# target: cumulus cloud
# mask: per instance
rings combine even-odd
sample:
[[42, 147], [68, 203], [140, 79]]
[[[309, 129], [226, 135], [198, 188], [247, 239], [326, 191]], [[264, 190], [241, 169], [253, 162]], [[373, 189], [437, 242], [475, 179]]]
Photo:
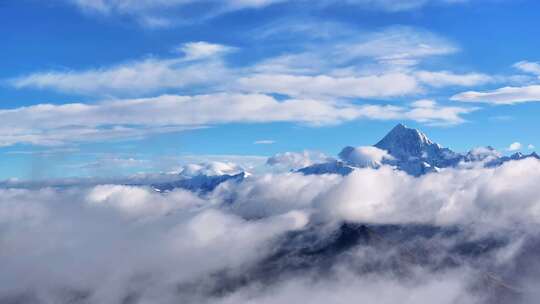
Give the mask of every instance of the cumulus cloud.
[[530, 144], [526, 147], [530, 150], [536, 149], [534, 148], [536, 147], [532, 144]]
[[521, 149], [522, 148], [522, 144], [518, 142], [513, 142], [515, 143], [510, 144], [507, 149], [509, 151], [517, 151]]
[[[514, 290], [513, 284], [521, 286], [514, 302], [521, 298], [534, 299], [534, 288], [540, 273], [535, 263], [534, 238], [540, 224], [539, 189], [535, 186], [540, 178], [540, 162], [534, 158], [506, 163], [497, 168], [450, 169], [416, 178], [383, 166], [379, 169], [359, 169], [345, 177], [334, 175], [268, 174], [250, 177], [242, 182], [225, 185], [204, 197], [180, 189], [161, 194], [145, 187], [110, 185], [83, 187], [28, 189], [0, 189], [0, 235], [4, 250], [0, 253], [1, 271], [0, 301], [31, 302], [117, 303], [131, 299], [142, 302], [174, 303], [180, 300], [186, 303], [280, 303], [298, 299], [324, 303], [334, 299], [375, 301], [425, 303], [438, 299], [446, 303], [493, 303], [493, 298]], [[347, 251], [334, 242], [343, 231], [338, 229], [347, 229], [346, 239], [355, 241]], [[336, 229], [335, 223], [343, 220], [365, 226]], [[503, 278], [498, 278], [492, 271], [502, 271]], [[385, 224], [400, 225], [397, 231]], [[355, 233], [369, 233], [356, 239]], [[516, 265], [527, 265], [527, 272]], [[388, 232], [399, 231], [396, 236]]]
[[352, 165], [362, 167], [371, 167], [376, 168], [382, 165], [383, 160], [389, 160], [393, 158], [387, 151], [371, 146], [365, 146], [361, 147], [348, 147], [344, 149], [339, 153], [339, 157], [345, 162]]
[[[260, 252], [269, 240], [284, 232], [302, 228], [307, 223], [301, 211], [255, 221], [247, 221], [237, 216], [214, 209], [197, 211], [201, 200], [188, 192], [180, 191], [163, 196], [153, 193], [150, 189], [120, 186], [99, 186], [88, 190], [83, 189], [60, 191], [50, 189], [36, 190], [1, 190], [0, 221], [3, 243], [11, 250], [2, 252], [0, 259], [9, 265], [0, 275], [2, 281], [11, 282], [0, 287], [0, 298], [4, 301], [34, 298], [38, 302], [74, 300], [95, 303], [117, 303], [135, 295], [141, 287], [145, 292], [137, 296], [143, 301], [169, 301], [175, 297], [173, 285], [184, 283], [226, 267], [240, 267], [261, 258]], [[27, 253], [14, 255], [18, 251]]]
[[[525, 190], [537, 178], [537, 174], [533, 172], [540, 164], [537, 160], [525, 160], [516, 162], [511, 162], [495, 169], [457, 170], [453, 169], [434, 174], [429, 174], [419, 178], [413, 178], [403, 173], [393, 171], [389, 168], [383, 168], [378, 170], [364, 169], [354, 172], [343, 180], [343, 182], [322, 197], [320, 203], [330, 213], [341, 218], [359, 222], [394, 223], [433, 223], [439, 225], [473, 225], [477, 230], [510, 229], [515, 221], [523, 220], [522, 230], [538, 224], [537, 203], [538, 193], [531, 189]], [[523, 213], [516, 214], [515, 209], [506, 203], [510, 197], [519, 197]], [[518, 176], [526, 176], [521, 184], [515, 187], [508, 187], [508, 181]], [[494, 218], [498, 218], [496, 222], [490, 221]]]

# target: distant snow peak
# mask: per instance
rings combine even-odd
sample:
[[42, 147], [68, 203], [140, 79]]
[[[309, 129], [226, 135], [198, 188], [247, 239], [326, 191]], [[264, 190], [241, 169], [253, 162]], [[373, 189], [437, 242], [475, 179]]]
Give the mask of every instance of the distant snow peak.
[[188, 178], [195, 177], [200, 175], [209, 176], [234, 175], [242, 172], [245, 170], [240, 166], [231, 162], [223, 162], [213, 161], [211, 162], [202, 163], [196, 164], [188, 164], [182, 167], [180, 174], [181, 177]]
[[400, 123], [393, 128], [386, 136], [372, 147], [360, 147], [356, 148], [349, 146], [344, 148], [339, 154], [341, 161], [334, 161], [313, 165], [297, 171], [306, 174], [325, 174], [332, 173], [346, 175], [356, 168], [378, 168], [383, 165], [388, 165], [414, 176], [418, 176], [432, 172], [438, 172], [444, 168], [455, 167], [459, 166], [463, 168], [474, 166], [494, 167], [499, 166], [508, 161], [514, 161], [529, 158], [540, 158], [535, 152], [528, 155], [517, 152], [510, 156], [503, 156], [491, 146], [475, 148], [465, 154], [457, 153], [434, 142], [428, 138], [426, 134], [416, 129], [410, 128]]
[[388, 151], [389, 154], [399, 159], [405, 160], [411, 157], [420, 158], [428, 158], [442, 148], [441, 146], [433, 142], [423, 133], [417, 129], [409, 128], [400, 123], [396, 126], [380, 141], [374, 147]]

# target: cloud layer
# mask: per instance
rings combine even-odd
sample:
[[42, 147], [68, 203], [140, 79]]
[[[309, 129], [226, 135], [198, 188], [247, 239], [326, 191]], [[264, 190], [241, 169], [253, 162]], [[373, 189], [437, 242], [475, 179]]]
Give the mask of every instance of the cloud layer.
[[[496, 169], [451, 169], [417, 178], [383, 167], [379, 170], [361, 169], [346, 177], [331, 175], [270, 174], [250, 177], [241, 183], [225, 183], [204, 197], [184, 190], [176, 190], [162, 194], [145, 187], [117, 185], [102, 185], [87, 187], [0, 190], [0, 234], [2, 242], [0, 261], [4, 267], [1, 273], [0, 300], [7, 301], [98, 303], [119, 303], [129, 298], [139, 302], [173, 303], [179, 300], [189, 303], [281, 303], [296, 299], [310, 299], [315, 303], [330, 301], [336, 297], [346, 302], [352, 299], [395, 301], [399, 298], [406, 303], [426, 303], [437, 299], [446, 303], [488, 303], [499, 287], [492, 289], [477, 284], [487, 271], [498, 271], [500, 275], [511, 274], [524, 257], [540, 223], [539, 190], [534, 186], [540, 178], [540, 162], [532, 159], [507, 163]], [[296, 234], [309, 238], [309, 244], [316, 246], [332, 239], [336, 222], [369, 224], [374, 229], [380, 225], [393, 225], [437, 227], [447, 232], [431, 236], [413, 233], [400, 236], [411, 239], [406, 242], [394, 241], [358, 243], [335, 259], [329, 256], [330, 269], [323, 262], [295, 252], [294, 246], [304, 246], [301, 238], [288, 238]], [[540, 278], [538, 269], [529, 264], [529, 271], [510, 282], [520, 288], [520, 303], [533, 303], [535, 282]], [[450, 252], [457, 242], [479, 242], [487, 237], [506, 241], [477, 256]], [[293, 256], [276, 260], [287, 267], [277, 268], [260, 277], [260, 268], [279, 256], [279, 250], [286, 250]], [[409, 241], [413, 248], [424, 248], [429, 259], [419, 264], [405, 258], [413, 253], [403, 248]], [[296, 258], [312, 266], [291, 271]], [[280, 280], [271, 279], [276, 270]]]
[[0, 111], [0, 118], [3, 122], [0, 132], [0, 146], [7, 146], [19, 143], [26, 143], [40, 145], [57, 145], [76, 142], [85, 142], [120, 139], [134, 139], [158, 133], [175, 132], [212, 125], [230, 123], [248, 123], [293, 122], [311, 125], [325, 125], [360, 119], [388, 120], [393, 119], [408, 119], [426, 122], [445, 124], [455, 124], [463, 121], [460, 115], [472, 112], [475, 108], [439, 106], [433, 102], [429, 107], [415, 105], [404, 107], [364, 104], [357, 104], [350, 102], [335, 102], [313, 99], [294, 99], [278, 100], [271, 96], [260, 94], [223, 94], [186, 96], [170, 95], [148, 98], [105, 101], [101, 103], [93, 104], [76, 103], [59, 105], [43, 104]]

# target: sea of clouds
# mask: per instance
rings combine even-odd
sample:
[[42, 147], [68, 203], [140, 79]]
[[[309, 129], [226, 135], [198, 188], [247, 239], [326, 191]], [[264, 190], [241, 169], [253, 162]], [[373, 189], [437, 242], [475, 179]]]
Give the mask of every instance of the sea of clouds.
[[[526, 159], [507, 163], [497, 168], [448, 169], [416, 178], [386, 166], [376, 169], [359, 169], [347, 176], [282, 173], [251, 175], [241, 183], [225, 182], [209, 193], [201, 194], [179, 189], [165, 193], [156, 192], [151, 187], [108, 184], [61, 187], [0, 188], [0, 303], [299, 303], [530, 303], [537, 303], [540, 278], [540, 263], [536, 258], [540, 250], [540, 160]], [[343, 222], [370, 227], [433, 227], [438, 233], [387, 233], [388, 241], [360, 243], [344, 251], [321, 251], [316, 255], [301, 254], [299, 247], [322, 243], [336, 233]], [[462, 255], [455, 249], [458, 244], [469, 244], [473, 249]], [[298, 242], [291, 236], [303, 236]]]

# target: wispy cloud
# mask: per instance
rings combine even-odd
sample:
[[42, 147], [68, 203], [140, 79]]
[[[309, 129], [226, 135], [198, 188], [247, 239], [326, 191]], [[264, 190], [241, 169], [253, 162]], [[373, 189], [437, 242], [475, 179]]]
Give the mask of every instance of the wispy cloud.
[[536, 102], [540, 101], [540, 85], [529, 85], [531, 86], [517, 87], [505, 87], [490, 91], [478, 92], [480, 91], [469, 91], [457, 94], [451, 97], [451, 100], [466, 102], [477, 102], [501, 105], [507, 105], [530, 102]]
[[380, 75], [355, 77], [334, 77], [325, 75], [313, 76], [303, 76], [280, 74], [263, 74], [239, 79], [239, 87], [244, 90], [262, 93], [277, 93], [295, 97], [328, 98], [376, 98], [409, 95], [420, 91], [416, 79], [406, 74], [393, 73]]
[[273, 167], [278, 168], [278, 170], [283, 170], [288, 171], [292, 169], [297, 169], [301, 168], [306, 167], [315, 163], [320, 163], [326, 161], [329, 157], [323, 153], [315, 151], [304, 151], [302, 152], [289, 152], [279, 153], [272, 156], [267, 159], [266, 164]]
[[[272, 5], [281, 3], [302, 4], [312, 10], [323, 8], [337, 4], [346, 4], [361, 10], [375, 10], [389, 13], [409, 11], [421, 8], [430, 4], [452, 4], [466, 2], [468, 0], [403, 0], [399, 1], [389, 0], [348, 0], [340, 1], [318, 0], [309, 1], [305, 0], [294, 1], [290, 0], [206, 0], [202, 1], [194, 0], [163, 0], [153, 1], [143, 0], [139, 1], [133, 0], [64, 0], [74, 5], [83, 11], [109, 16], [120, 15], [132, 16], [140, 25], [151, 28], [159, 28], [168, 27], [188, 22], [192, 23], [240, 10], [253, 9], [262, 9]], [[190, 10], [195, 5], [203, 6], [204, 10]]]
[[529, 73], [537, 75], [540, 77], [540, 63], [536, 62], [525, 61], [521, 61], [514, 64], [513, 67], [527, 73]]
[[110, 100], [93, 104], [76, 103], [59, 105], [43, 104], [0, 111], [0, 119], [2, 123], [0, 130], [0, 145], [5, 146], [21, 143], [44, 145], [56, 145], [71, 142], [80, 142], [121, 139], [135, 139], [158, 133], [175, 132], [212, 125], [228, 123], [248, 123], [293, 122], [316, 126], [334, 124], [346, 121], [365, 119], [383, 120], [406, 119], [435, 124], [454, 124], [463, 122], [461, 115], [473, 112], [475, 108], [442, 106], [435, 103], [427, 104], [414, 104], [408, 107], [385, 105], [361, 104], [312, 99], [294, 99], [278, 100], [268, 95], [256, 94], [221, 94], [187, 96], [173, 95], [164, 95], [152, 98], [117, 100]]
[[101, 68], [78, 71], [53, 71], [39, 72], [11, 79], [10, 83], [15, 87], [20, 89], [25, 88], [50, 89], [62, 92], [95, 95], [119, 94], [124, 95], [131, 95], [173, 88], [179, 89], [196, 87], [201, 85], [208, 86], [222, 81], [232, 76], [220, 56], [234, 49], [227, 46], [205, 42], [193, 42], [182, 45], [178, 50], [183, 53], [183, 57], [170, 59], [150, 58]]
[[[271, 56], [243, 66], [230, 65], [224, 55], [233, 52], [243, 53], [250, 50], [201, 41], [184, 43], [174, 50], [182, 55], [176, 58], [159, 58], [155, 57], [87, 70], [43, 71], [17, 77], [9, 80], [10, 84], [17, 88], [49, 89], [66, 93], [107, 96], [136, 96], [141, 94], [169, 92], [182, 93], [203, 92], [208, 94], [219, 91], [253, 93], [280, 94], [303, 99], [384, 98], [425, 94], [431, 90], [451, 86], [475, 86], [494, 81], [493, 77], [475, 72], [459, 74], [449, 71], [429, 71], [417, 67], [423, 60], [436, 56], [449, 55], [460, 50], [453, 43], [428, 31], [407, 27], [393, 27], [374, 32], [345, 31], [338, 37], [323, 37], [314, 48], [310, 43], [301, 46], [298, 50], [275, 56]], [[331, 23], [331, 27], [339, 26]]]
[[259, 145], [268, 145], [276, 143], [277, 142], [273, 140], [269, 140], [268, 139], [264, 140], [260, 140], [254, 141], [254, 144]]
[[519, 142], [515, 142], [511, 144], [510, 144], [507, 149], [509, 151], [517, 151], [522, 149], [522, 144]]
[[419, 81], [433, 87], [460, 86], [471, 87], [475, 86], [482, 85], [495, 81], [494, 77], [485, 74], [477, 73], [458, 74], [448, 71], [419, 71], [415, 73], [415, 75]]

